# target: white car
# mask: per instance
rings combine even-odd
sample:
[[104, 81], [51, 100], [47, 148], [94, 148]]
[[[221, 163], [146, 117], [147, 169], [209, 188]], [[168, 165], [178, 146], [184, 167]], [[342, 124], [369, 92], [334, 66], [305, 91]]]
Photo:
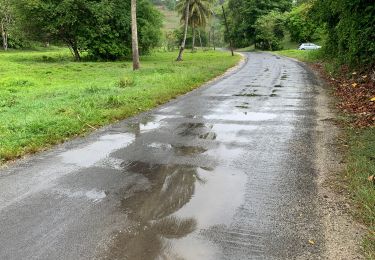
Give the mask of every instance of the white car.
[[322, 47], [312, 43], [303, 43], [303, 45], [302, 43], [298, 49], [301, 50], [316, 50], [321, 48]]

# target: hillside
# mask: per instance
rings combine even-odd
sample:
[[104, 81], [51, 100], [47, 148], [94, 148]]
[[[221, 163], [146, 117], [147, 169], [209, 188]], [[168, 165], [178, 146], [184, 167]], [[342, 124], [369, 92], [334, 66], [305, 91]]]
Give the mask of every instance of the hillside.
[[158, 5], [156, 5], [156, 7], [162, 14], [164, 18], [163, 19], [163, 30], [166, 31], [173, 31], [173, 30], [178, 28], [180, 24], [180, 19], [176, 11], [172, 11], [168, 9], [164, 6]]

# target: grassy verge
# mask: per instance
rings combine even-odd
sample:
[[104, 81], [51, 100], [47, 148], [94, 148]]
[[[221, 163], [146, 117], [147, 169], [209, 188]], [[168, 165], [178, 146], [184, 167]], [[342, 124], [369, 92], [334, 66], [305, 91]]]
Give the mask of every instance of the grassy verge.
[[200, 52], [193, 54], [185, 52], [185, 61], [179, 63], [174, 61], [178, 53], [155, 53], [149, 56], [142, 57], [142, 70], [134, 73], [130, 62], [72, 62], [70, 52], [64, 49], [50, 51], [13, 51], [8, 53], [0, 52], [0, 164], [19, 157], [27, 153], [32, 153], [75, 136], [91, 131], [95, 128], [136, 114], [150, 109], [199, 86], [210, 79], [221, 74], [240, 60], [239, 56], [232, 57], [225, 52]]
[[[368, 181], [369, 176], [375, 175], [375, 127], [371, 126], [361, 129], [348, 125], [346, 128], [348, 146], [347, 165], [346, 171], [343, 173], [344, 177], [343, 179], [347, 180], [348, 185], [347, 189], [349, 190], [354, 202], [358, 209], [356, 213], [358, 219], [364, 223], [368, 228], [368, 235], [364, 239], [363, 247], [367, 258], [370, 259], [375, 259], [375, 187], [372, 182]], [[309, 51], [285, 50], [276, 52], [275, 53], [307, 62], [321, 62], [321, 57], [319, 51]], [[325, 71], [334, 72], [335, 64], [327, 62], [324, 62]]]
[[348, 178], [349, 188], [358, 208], [357, 216], [369, 227], [369, 233], [363, 242], [364, 250], [368, 259], [375, 259], [375, 187], [372, 182], [368, 181], [368, 177], [375, 174], [375, 128], [372, 127], [360, 130], [356, 129], [348, 130], [349, 148], [348, 162], [347, 171], [345, 175]]
[[249, 52], [256, 51], [255, 46], [253, 45], [248, 47], [236, 49], [236, 51], [241, 52]]
[[274, 51], [273, 53], [297, 59], [301, 61], [308, 62], [315, 62], [320, 60], [321, 59], [321, 55], [319, 51], [320, 50], [302, 51], [304, 50], [291, 49], [293, 50], [288, 50]]

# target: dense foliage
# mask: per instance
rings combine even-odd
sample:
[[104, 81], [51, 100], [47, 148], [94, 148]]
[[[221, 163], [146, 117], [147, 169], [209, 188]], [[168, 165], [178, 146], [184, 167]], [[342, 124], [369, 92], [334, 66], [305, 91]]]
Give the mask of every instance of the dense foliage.
[[292, 6], [292, 1], [288, 0], [228, 0], [228, 16], [230, 28], [231, 28], [230, 33], [227, 37], [231, 37], [236, 48], [237, 47], [245, 47], [253, 44], [256, 38], [255, 31], [255, 24], [258, 18], [269, 13], [271, 11], [275, 11], [284, 12], [289, 10]]
[[315, 21], [311, 11], [314, 5], [310, 2], [306, 2], [296, 6], [288, 13], [286, 15], [286, 25], [291, 36], [291, 40], [298, 43], [309, 42], [316, 40], [320, 38], [322, 33], [322, 28], [316, 20]]
[[[19, 18], [24, 29], [30, 38], [45, 42], [54, 41], [66, 43], [74, 54], [76, 59], [80, 59], [80, 53], [83, 51], [88, 51], [89, 55], [95, 58], [106, 59], [114, 59], [127, 56], [131, 53], [131, 28], [130, 5], [129, 1], [115, 0], [46, 0], [30, 1], [32, 0], [20, 0], [17, 5], [19, 14]], [[138, 20], [140, 44], [140, 51], [145, 53], [158, 44], [159, 40], [161, 24], [161, 17], [157, 10], [150, 4], [148, 0], [138, 0]]]
[[325, 44], [325, 54], [329, 57], [338, 59], [340, 63], [347, 64], [354, 66], [375, 66], [375, 5], [373, 1], [361, 0], [328, 0], [324, 1], [314, 1], [314, 15], [318, 18], [318, 22], [322, 23], [325, 27], [327, 31], [327, 38]]
[[260, 49], [265, 50], [278, 50], [282, 49], [281, 41], [284, 37], [285, 33], [284, 25], [285, 21], [283, 14], [275, 11], [268, 12], [269, 13], [258, 18], [254, 26], [256, 38], [255, 39], [255, 46]]

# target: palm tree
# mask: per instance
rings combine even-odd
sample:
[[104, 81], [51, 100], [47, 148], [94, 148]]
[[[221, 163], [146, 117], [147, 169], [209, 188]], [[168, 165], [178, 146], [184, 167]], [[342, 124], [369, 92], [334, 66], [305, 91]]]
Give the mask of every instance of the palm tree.
[[136, 9], [137, 11], [136, 4], [136, 0], [131, 0], [131, 10], [132, 38], [132, 45], [133, 65], [133, 70], [138, 70], [140, 67], [139, 55], [138, 40], [137, 20]]
[[[212, 13], [211, 7], [213, 2], [213, 0], [191, 0], [189, 1], [180, 1], [177, 6], [177, 9], [181, 14], [188, 9], [189, 9], [189, 16], [188, 18], [185, 12], [185, 16], [181, 17], [181, 21], [188, 21], [187, 24], [191, 26], [193, 31], [193, 36], [192, 51], [194, 51], [195, 45], [196, 28], [199, 27], [205, 27], [207, 24], [208, 20]], [[185, 37], [187, 35], [184, 35], [184, 39]], [[200, 36], [200, 32], [199, 30], [199, 34]], [[184, 18], [187, 17], [188, 19]], [[185, 25], [186, 27], [186, 22]]]
[[13, 21], [12, 16], [13, 12], [11, 2], [8, 0], [0, 0], [0, 24], [1, 36], [3, 40], [3, 47], [6, 52], [8, 49], [8, 42], [9, 28], [11, 25]]
[[190, 0], [179, 1], [179, 6], [184, 6], [183, 7], [182, 9], [179, 7], [179, 11], [180, 10], [184, 10], [184, 16], [181, 18], [185, 23], [184, 35], [183, 40], [180, 47], [179, 54], [176, 60], [177, 61], [182, 61], [182, 58], [183, 52], [185, 48], [186, 41], [188, 28], [190, 8]]

